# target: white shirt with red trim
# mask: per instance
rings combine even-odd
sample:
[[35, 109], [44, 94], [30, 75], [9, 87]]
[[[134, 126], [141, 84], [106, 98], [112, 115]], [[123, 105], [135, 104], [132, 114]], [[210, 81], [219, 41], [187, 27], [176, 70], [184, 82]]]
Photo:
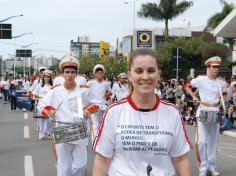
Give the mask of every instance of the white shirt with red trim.
[[157, 98], [157, 103], [152, 110], [147, 112], [139, 111], [129, 96], [129, 97], [108, 107], [104, 114], [104, 118], [99, 131], [98, 136], [95, 140], [93, 150], [105, 157], [112, 158], [110, 166], [108, 170], [108, 175], [115, 176], [143, 176], [147, 175], [147, 167], [149, 163], [152, 167], [151, 176], [170, 176], [175, 175], [175, 170], [171, 158], [181, 156], [185, 154], [190, 150], [190, 146], [183, 123], [182, 123], [180, 114], [174, 105], [162, 101]]
[[[215, 104], [220, 103], [220, 91], [221, 89], [222, 93], [227, 91], [226, 86], [226, 82], [222, 80], [216, 79], [210, 79], [209, 77], [205, 76], [198, 76], [198, 77], [194, 79], [191, 81], [192, 87], [193, 87], [197, 88], [199, 92], [200, 100], [204, 102], [208, 102], [210, 104]], [[200, 111], [203, 110], [207, 110], [218, 111], [219, 109], [219, 107], [211, 107], [205, 106], [202, 104], [200, 104], [197, 111], [196, 116], [199, 116]]]

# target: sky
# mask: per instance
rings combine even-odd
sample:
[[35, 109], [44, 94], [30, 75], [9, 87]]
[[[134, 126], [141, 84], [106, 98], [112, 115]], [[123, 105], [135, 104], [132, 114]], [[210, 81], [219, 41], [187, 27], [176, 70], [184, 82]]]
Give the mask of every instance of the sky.
[[[10, 16], [23, 14], [25, 16], [10, 19], [4, 23], [12, 23], [12, 35], [15, 36], [25, 33], [32, 32], [32, 35], [27, 35], [11, 40], [4, 40], [0, 39], [0, 55], [3, 55], [4, 59], [9, 58], [9, 55], [14, 55], [16, 49], [21, 49], [21, 47], [32, 43], [36, 43], [27, 48], [34, 50], [33, 55], [55, 56], [60, 58], [65, 53], [69, 50], [71, 40], [77, 41], [78, 36], [89, 36], [91, 42], [98, 42], [101, 40], [109, 42], [111, 45], [115, 46], [118, 37], [120, 42], [122, 38], [127, 32], [132, 30], [133, 26], [134, 3], [125, 4], [125, 0], [0, 0], [0, 21]], [[193, 0], [193, 6], [189, 8], [186, 12], [169, 22], [169, 27], [177, 27], [181, 21], [185, 19], [190, 21], [192, 27], [200, 27], [205, 26], [208, 19], [214, 14], [221, 11], [223, 5], [220, 4], [220, 0]], [[135, 25], [137, 29], [149, 28], [152, 29], [156, 27], [164, 27], [164, 23], [160, 21], [156, 22], [151, 20], [141, 19], [136, 14]], [[138, 12], [142, 3], [151, 2], [157, 2], [160, 0], [136, 0], [135, 7], [135, 12]], [[236, 0], [229, 0], [227, 1], [236, 4]], [[128, 0], [128, 2], [133, 2], [134, 0]]]

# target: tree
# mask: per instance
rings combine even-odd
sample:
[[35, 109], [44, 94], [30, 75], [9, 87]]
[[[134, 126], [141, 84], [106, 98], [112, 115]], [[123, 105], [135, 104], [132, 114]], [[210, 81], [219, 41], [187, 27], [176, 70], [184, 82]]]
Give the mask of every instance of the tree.
[[206, 31], [210, 31], [216, 28], [224, 19], [235, 7], [235, 6], [232, 2], [228, 3], [228, 2], [224, 0], [220, 0], [220, 1], [223, 6], [222, 10], [220, 11], [222, 12], [218, 12], [213, 15], [208, 19], [207, 24], [204, 30]]
[[181, 48], [182, 50], [182, 58], [178, 61], [180, 61], [179, 67], [180, 69], [179, 74], [180, 78], [186, 78], [189, 73], [190, 68], [205, 68], [204, 64], [206, 59], [213, 56], [220, 56], [224, 63], [229, 53], [229, 49], [224, 44], [213, 42], [205, 42], [200, 38], [188, 38], [190, 39], [183, 38], [179, 38], [174, 40], [167, 42], [164, 43], [157, 48], [157, 53], [160, 59], [160, 63], [161, 75], [163, 79], [166, 79], [175, 78], [176, 71], [172, 69], [174, 69], [172, 63], [173, 61], [172, 56], [172, 52], [173, 48]]
[[183, 13], [194, 4], [193, 3], [192, 1], [187, 1], [183, 0], [183, 1], [177, 3], [177, 0], [161, 0], [159, 6], [155, 3], [150, 3], [142, 4], [141, 9], [138, 13], [138, 16], [144, 18], [149, 18], [155, 21], [164, 21], [165, 23], [165, 30], [164, 34], [165, 38], [165, 41], [167, 41], [169, 35], [169, 31], [168, 26], [169, 21]]
[[125, 58], [115, 59], [105, 56], [101, 58], [97, 55], [88, 55], [86, 56], [82, 56], [79, 58], [80, 64], [80, 70], [79, 72], [87, 75], [88, 76], [92, 76], [93, 72], [92, 74], [93, 69], [96, 64], [100, 64], [104, 65], [106, 74], [106, 78], [110, 79], [108, 80], [113, 80], [117, 75], [123, 72], [127, 72], [127, 62]]

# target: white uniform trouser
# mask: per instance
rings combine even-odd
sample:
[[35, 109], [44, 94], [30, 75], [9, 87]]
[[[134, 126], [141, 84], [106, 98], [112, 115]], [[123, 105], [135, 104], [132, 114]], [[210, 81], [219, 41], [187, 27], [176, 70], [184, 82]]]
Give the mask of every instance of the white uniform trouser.
[[104, 111], [102, 110], [100, 110], [100, 111], [91, 115], [93, 126], [93, 133], [94, 137], [96, 137], [101, 123]]
[[62, 144], [56, 144], [57, 162], [57, 176], [84, 176], [86, 175], [87, 167], [87, 147], [86, 145], [82, 145], [65, 143], [60, 143]]
[[205, 124], [199, 121], [198, 122], [198, 141], [199, 153], [201, 161], [199, 169], [200, 171], [204, 171], [211, 170], [211, 171], [216, 169], [216, 152], [218, 140], [219, 130], [219, 123], [213, 123]]

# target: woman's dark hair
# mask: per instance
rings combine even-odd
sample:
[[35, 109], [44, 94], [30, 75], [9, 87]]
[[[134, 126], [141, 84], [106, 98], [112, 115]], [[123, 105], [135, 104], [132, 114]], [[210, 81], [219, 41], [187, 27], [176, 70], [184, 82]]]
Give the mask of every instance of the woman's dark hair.
[[[44, 74], [42, 81], [42, 83], [41, 87], [44, 87], [45, 83], [44, 77], [46, 76]], [[49, 83], [51, 86], [53, 85], [52, 76], [50, 76]]]
[[143, 49], [138, 49], [134, 51], [131, 53], [131, 57], [128, 64], [128, 70], [131, 70], [131, 67], [135, 58], [139, 56], [151, 56], [156, 59], [156, 63], [158, 67], [159, 63], [159, 58], [155, 52], [151, 49], [141, 48]]

